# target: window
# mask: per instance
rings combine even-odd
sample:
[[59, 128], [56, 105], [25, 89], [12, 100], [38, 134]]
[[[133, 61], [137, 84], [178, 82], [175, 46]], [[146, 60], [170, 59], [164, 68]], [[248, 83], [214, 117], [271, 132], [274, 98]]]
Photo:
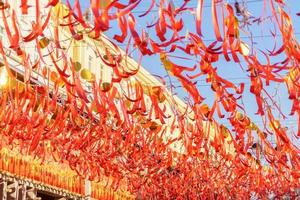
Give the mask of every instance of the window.
[[102, 82], [103, 80], [103, 79], [104, 73], [103, 75], [104, 71], [104, 66], [102, 63], [100, 66], [100, 78]]
[[2, 40], [4, 32], [4, 27], [0, 26], [0, 39]]
[[76, 61], [80, 62], [80, 46], [78, 42], [74, 41], [73, 48], [73, 59]]
[[83, 40], [82, 40], [78, 42], [79, 46], [78, 44], [80, 51], [80, 58], [81, 62], [85, 68], [87, 67], [86, 58], [87, 48], [88, 50], [86, 42]]
[[88, 63], [88, 67], [90, 71], [91, 71], [91, 70], [93, 63], [93, 58], [90, 54], [89, 56]]

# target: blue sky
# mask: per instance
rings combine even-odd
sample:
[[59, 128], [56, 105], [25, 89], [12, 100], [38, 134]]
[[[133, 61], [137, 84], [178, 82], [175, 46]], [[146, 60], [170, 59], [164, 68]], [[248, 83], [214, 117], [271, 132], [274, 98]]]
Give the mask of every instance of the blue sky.
[[[226, 62], [223, 56], [220, 56], [220, 61], [213, 65], [218, 68], [218, 73], [225, 78], [237, 84], [244, 82], [246, 83], [245, 91], [242, 99], [247, 113], [251, 118], [254, 121], [261, 125], [262, 125], [262, 120], [260, 116], [254, 115], [257, 110], [257, 105], [255, 101], [254, 95], [249, 92], [250, 81], [245, 70], [247, 67], [242, 60], [241, 64], [244, 70], [237, 64], [233, 62]], [[272, 50], [274, 44], [274, 40], [271, 36], [270, 30], [274, 28], [272, 20], [266, 20], [265, 22], [259, 25], [253, 25], [249, 27], [249, 32], [253, 33], [255, 45], [255, 49], [266, 51], [266, 49]], [[265, 87], [272, 96], [278, 88], [278, 92], [274, 98], [288, 118], [282, 122], [287, 126], [288, 126], [290, 131], [297, 131], [297, 122], [295, 117], [290, 117], [289, 114], [291, 107], [291, 102], [288, 98], [285, 85], [272, 84], [268, 87]], [[151, 38], [157, 38], [154, 29], [145, 29], [145, 26], [153, 21], [153, 19], [157, 19], [158, 13], [157, 8], [146, 17], [139, 18], [138, 16], [143, 11], [147, 10], [150, 4], [151, 0], [142, 0], [142, 2], [133, 12], [137, 22], [136, 26], [138, 31], [140, 31], [144, 28], [148, 33]], [[205, 43], [208, 44], [215, 40], [212, 23], [211, 10], [210, 1], [204, 1], [203, 18], [202, 27]], [[161, 64], [158, 54], [151, 56], [144, 56], [142, 60], [143, 67], [153, 74], [166, 77], [167, 73]], [[300, 18], [295, 15], [296, 13], [300, 12], [300, 0], [291, 0], [287, 2], [287, 10], [292, 17], [297, 39], [299, 40], [300, 32], [296, 32], [300, 27]], [[267, 12], [264, 12], [263, 7], [263, 0], [248, 0], [247, 7], [252, 16], [256, 18], [262, 16], [263, 13], [266, 17], [270, 16], [270, 9], [268, 4], [267, 7]], [[212, 105], [214, 97], [209, 85], [205, 82], [205, 78], [203, 77], [198, 79], [197, 86], [201, 94], [206, 98], [205, 101], [208, 105]], [[195, 32], [195, 21], [193, 15], [187, 11], [182, 17], [186, 25], [180, 35], [185, 35], [188, 31]], [[197, 63], [193, 57], [191, 61], [171, 58], [171, 60], [179, 64], [192, 67]], [[120, 31], [115, 22], [110, 23], [111, 29], [104, 34], [112, 38], [114, 34], [119, 34]], [[178, 96], [185, 99], [187, 94], [182, 88], [179, 87], [175, 89]], [[247, 32], [241, 32], [241, 39], [249, 44], [250, 42]], [[89, 6], [89, 1], [85, 0], [81, 0], [81, 4], [83, 11]], [[197, 0], [192, 0], [188, 3], [188, 7], [196, 8], [197, 4]], [[180, 86], [180, 83], [176, 80], [172, 78], [172, 84], [176, 86]], [[173, 0], [174, 4], [177, 5], [184, 1], [180, 0]], [[172, 55], [186, 56], [180, 52], [176, 52]], [[259, 59], [264, 62], [263, 55], [258, 55]], [[228, 124], [228, 120], [220, 119], [224, 124]], [[273, 62], [279, 61], [281, 57], [272, 59]], [[233, 5], [235, 1], [234, 0], [226, 1]], [[278, 36], [278, 47], [280, 43], [280, 36]], [[125, 44], [118, 44], [125, 49]], [[132, 55], [137, 58], [137, 53]], [[281, 117], [278, 113], [275, 117]], [[121, 0], [121, 2], [129, 2], [127, 1]], [[72, 4], [74, 1], [70, 1]]]

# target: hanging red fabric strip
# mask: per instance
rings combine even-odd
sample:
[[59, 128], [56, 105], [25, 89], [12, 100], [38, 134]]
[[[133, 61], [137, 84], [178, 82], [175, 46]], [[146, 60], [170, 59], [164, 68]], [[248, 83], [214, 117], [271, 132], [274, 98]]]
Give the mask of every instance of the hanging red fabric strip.
[[217, 7], [216, 2], [215, 0], [211, 0], [212, 4], [211, 9], [212, 7], [212, 18], [214, 29], [215, 35], [218, 41], [222, 41], [222, 39], [218, 23], [217, 11]]
[[198, 2], [196, 12], [196, 26], [197, 34], [198, 32], [199, 36], [203, 36], [202, 33], [201, 27], [202, 21], [202, 16], [203, 4], [203, 0], [198, 0]]

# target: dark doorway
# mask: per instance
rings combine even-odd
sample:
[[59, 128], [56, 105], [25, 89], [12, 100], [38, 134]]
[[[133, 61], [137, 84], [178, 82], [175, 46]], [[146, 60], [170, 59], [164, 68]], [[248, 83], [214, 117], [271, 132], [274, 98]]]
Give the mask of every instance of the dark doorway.
[[39, 197], [43, 200], [55, 200], [56, 199], [54, 195], [53, 197], [53, 195], [38, 191], [37, 193], [37, 197]]

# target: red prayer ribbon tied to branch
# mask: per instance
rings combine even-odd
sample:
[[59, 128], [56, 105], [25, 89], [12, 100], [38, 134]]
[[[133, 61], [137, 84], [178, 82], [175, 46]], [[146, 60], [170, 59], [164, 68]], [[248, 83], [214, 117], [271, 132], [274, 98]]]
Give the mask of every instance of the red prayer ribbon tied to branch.
[[[270, 196], [278, 197], [299, 195], [300, 163], [299, 141], [292, 141], [291, 137], [300, 138], [300, 49], [295, 34], [291, 17], [287, 12], [283, 1], [264, 0], [265, 7], [270, 9], [275, 20], [274, 25], [282, 36], [282, 46], [278, 48], [274, 37], [274, 49], [270, 51], [257, 50], [254, 46], [250, 47], [240, 37], [241, 27], [233, 6], [222, 1], [211, 0], [212, 28], [217, 39], [208, 44], [204, 40], [204, 1], [199, 0], [195, 10], [189, 6], [190, 0], [182, 1], [182, 5], [176, 6], [170, 0], [153, 1], [130, 0], [126, 2], [91, 0], [90, 21], [87, 21], [79, 0], [75, 1], [73, 5], [68, 1], [66, 6], [62, 6], [57, 0], [45, 1], [38, 0], [32, 1], [20, 0], [17, 7], [1, 2], [0, 7], [5, 40], [0, 41], [1, 64], [0, 121], [1, 147], [20, 148], [21, 153], [32, 154], [43, 161], [50, 157], [58, 162], [65, 162], [80, 175], [96, 181], [102, 180], [104, 176], [111, 177], [106, 185], [114, 190], [118, 189], [121, 183], [126, 183], [126, 189], [140, 198], [178, 199], [227, 198], [263, 198]], [[159, 55], [161, 63], [169, 76], [175, 78], [191, 97], [184, 107], [175, 104], [171, 91], [167, 91], [166, 80], [160, 77], [163, 83], [159, 86], [146, 84], [134, 78], [140, 71], [141, 57]], [[298, 119], [298, 133], [292, 133], [292, 129], [283, 127], [285, 116], [277, 101], [268, 93], [275, 83], [285, 85], [288, 97], [292, 105], [290, 114]], [[237, 85], [220, 74], [220, 59], [235, 63], [239, 70], [242, 61], [249, 67], [242, 71], [249, 77], [250, 89], [244, 81]], [[76, 49], [84, 40], [97, 44], [91, 47], [99, 61], [96, 72], [92, 72], [81, 66]], [[257, 114], [262, 116], [264, 126], [258, 126], [252, 121], [242, 100], [245, 96], [246, 90], [255, 98], [258, 108]], [[199, 89], [196, 82], [203, 76], [211, 89], [214, 100], [211, 107], [205, 104], [207, 95]], [[135, 48], [141, 55], [138, 65], [134, 70], [131, 66], [131, 48]], [[110, 71], [111, 80], [107, 81], [96, 74], [101, 69], [100, 62]], [[111, 40], [101, 35], [112, 28], [111, 26], [119, 26], [119, 34], [113, 35]], [[151, 23], [141, 30], [139, 20], [148, 16], [156, 14]], [[20, 17], [35, 15], [24, 29]], [[186, 66], [177, 63], [179, 58], [174, 55], [180, 52], [182, 58], [188, 58]], [[188, 26], [195, 26], [196, 32], [181, 33]], [[195, 15], [194, 23], [184, 20], [184, 15]], [[116, 42], [126, 44], [126, 52], [121, 51]], [[141, 7], [147, 9], [136, 17], [135, 12]], [[218, 121], [227, 117], [228, 127]], [[36, 47], [36, 53], [34, 60], [30, 46]], [[282, 62], [272, 63], [273, 58], [282, 59]], [[267, 64], [262, 64], [261, 56], [267, 60]], [[277, 113], [282, 116], [283, 120], [276, 118]], [[13, 63], [20, 62], [17, 69]], [[275, 139], [275, 144], [271, 144], [271, 138]], [[155, 32], [153, 37], [148, 33]]]

